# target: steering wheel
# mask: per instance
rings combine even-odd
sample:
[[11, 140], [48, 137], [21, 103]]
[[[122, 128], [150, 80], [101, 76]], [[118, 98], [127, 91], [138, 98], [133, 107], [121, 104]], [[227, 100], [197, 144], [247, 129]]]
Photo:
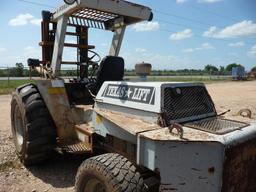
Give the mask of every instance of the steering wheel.
[[94, 78], [94, 74], [95, 75], [99, 65], [98, 64], [101, 60], [101, 58], [99, 54], [94, 51], [90, 50], [88, 50], [89, 54], [90, 52], [92, 56], [88, 56], [88, 62], [87, 64], [92, 66], [92, 71], [90, 76], [92, 76], [88, 79], [92, 82], [94, 82], [97, 80]]
[[89, 57], [88, 55], [88, 64], [93, 66], [97, 66], [98, 64], [101, 60], [101, 58], [99, 54], [94, 51], [90, 50], [87, 51], [93, 55]]

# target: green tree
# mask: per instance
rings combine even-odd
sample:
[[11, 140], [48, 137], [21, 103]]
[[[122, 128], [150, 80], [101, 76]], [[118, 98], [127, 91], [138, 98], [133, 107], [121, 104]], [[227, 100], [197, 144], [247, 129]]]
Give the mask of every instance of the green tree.
[[0, 69], [0, 77], [4, 77], [5, 76], [4, 71], [5, 70]]
[[16, 70], [16, 75], [19, 77], [23, 77], [24, 73], [23, 75], [24, 69], [24, 65], [21, 63], [17, 63], [15, 64], [16, 68], [15, 66]]
[[218, 68], [210, 64], [209, 64], [205, 66], [204, 70], [207, 72], [213, 73], [218, 72]]
[[24, 67], [22, 63], [17, 63], [16, 62], [15, 67], [9, 69], [9, 76], [14, 77], [23, 77], [24, 75]]
[[226, 71], [230, 72], [230, 70], [231, 72], [233, 67], [243, 66], [241, 65], [236, 63], [232, 63], [226, 66]]
[[218, 74], [223, 75], [225, 74], [225, 67], [224, 66], [220, 66], [219, 71], [220, 73]]
[[252, 72], [256, 72], [256, 66], [251, 69]]

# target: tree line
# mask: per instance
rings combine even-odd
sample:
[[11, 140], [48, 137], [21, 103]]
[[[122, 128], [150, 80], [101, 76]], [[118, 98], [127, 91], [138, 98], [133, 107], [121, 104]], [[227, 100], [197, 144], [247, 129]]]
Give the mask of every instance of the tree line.
[[[176, 76], [197, 75], [202, 75], [200, 76], [207, 75], [231, 75], [231, 72], [233, 67], [242, 66], [241, 64], [234, 63], [230, 63], [232, 64], [228, 64], [225, 68], [224, 66], [220, 66], [219, 68], [211, 64], [206, 65], [203, 69], [189, 69], [169, 70], [152, 70], [151, 75], [156, 76]], [[0, 69], [0, 77], [27, 77], [30, 75], [30, 71], [29, 69], [24, 67], [25, 66], [21, 63], [16, 63], [14, 67], [2, 69]], [[62, 70], [61, 73], [62, 76], [77, 76], [77, 71], [72, 69], [68, 70]], [[125, 69], [125, 75], [128, 76], [135, 76], [136, 74], [135, 70], [131, 70]], [[40, 75], [37, 71], [33, 70], [32, 69], [31, 74], [31, 76], [35, 77]], [[254, 67], [253, 67], [251, 71], [256, 71], [256, 66]]]
[[[151, 75], [156, 76], [174, 76], [199, 75], [201, 76], [206, 75], [231, 75], [232, 69], [234, 67], [240, 67], [238, 66], [244, 67], [240, 64], [234, 63], [230, 63], [232, 64], [228, 64], [225, 68], [225, 66], [220, 66], [219, 68], [211, 64], [206, 65], [204, 68], [205, 69], [189, 69], [171, 70], [152, 70]], [[125, 74], [129, 76], [131, 76], [136, 75], [135, 70], [125, 70]], [[256, 66], [252, 68], [251, 71], [256, 71]]]
[[[16, 62], [15, 67], [5, 68], [0, 69], [0, 77], [28, 77], [30, 73], [30, 70], [24, 67], [25, 66], [21, 63], [17, 63]], [[39, 73], [36, 71], [31, 71], [31, 76], [39, 76]]]

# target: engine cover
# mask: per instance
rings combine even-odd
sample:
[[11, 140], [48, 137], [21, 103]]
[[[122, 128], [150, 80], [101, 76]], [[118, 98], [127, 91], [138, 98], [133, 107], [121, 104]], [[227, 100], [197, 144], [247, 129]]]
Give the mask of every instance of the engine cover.
[[208, 117], [216, 116], [216, 111], [213, 102], [206, 89], [204, 84], [196, 83], [160, 82], [105, 82], [97, 95], [96, 100], [105, 103], [118, 106], [140, 110], [154, 113], [161, 114], [166, 122], [167, 125], [173, 122], [187, 122]]

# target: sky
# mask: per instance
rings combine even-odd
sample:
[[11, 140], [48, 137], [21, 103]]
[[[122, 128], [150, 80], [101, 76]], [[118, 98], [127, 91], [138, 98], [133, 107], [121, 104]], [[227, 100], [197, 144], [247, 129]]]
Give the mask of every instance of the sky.
[[[133, 69], [136, 63], [144, 62], [151, 63], [154, 69], [164, 69], [168, 70], [185, 69], [203, 69], [205, 65], [210, 64], [214, 65], [218, 67], [227, 65], [231, 63], [239, 63], [243, 65], [249, 70], [256, 65], [256, 0], [150, 0], [131, 0], [133, 2], [147, 6], [151, 8], [154, 14], [154, 19], [150, 22], [145, 22], [129, 26], [126, 31], [120, 54], [125, 60], [127, 69]], [[53, 11], [55, 7], [63, 4], [63, 0], [24, 0], [38, 3], [36, 4], [28, 3], [23, 0], [10, 0], [1, 2], [0, 11], [0, 67], [14, 66], [16, 62], [21, 62], [26, 66], [26, 62], [27, 58], [41, 58], [41, 49], [38, 44], [41, 38], [40, 24], [41, 20], [41, 10], [48, 10]], [[112, 36], [112, 32], [90, 29], [89, 34], [89, 43], [96, 46], [95, 50], [104, 58], [108, 53]], [[75, 58], [74, 49], [65, 49], [64, 52], [63, 60], [71, 60]], [[66, 42], [74, 42], [73, 38], [66, 38]]]

